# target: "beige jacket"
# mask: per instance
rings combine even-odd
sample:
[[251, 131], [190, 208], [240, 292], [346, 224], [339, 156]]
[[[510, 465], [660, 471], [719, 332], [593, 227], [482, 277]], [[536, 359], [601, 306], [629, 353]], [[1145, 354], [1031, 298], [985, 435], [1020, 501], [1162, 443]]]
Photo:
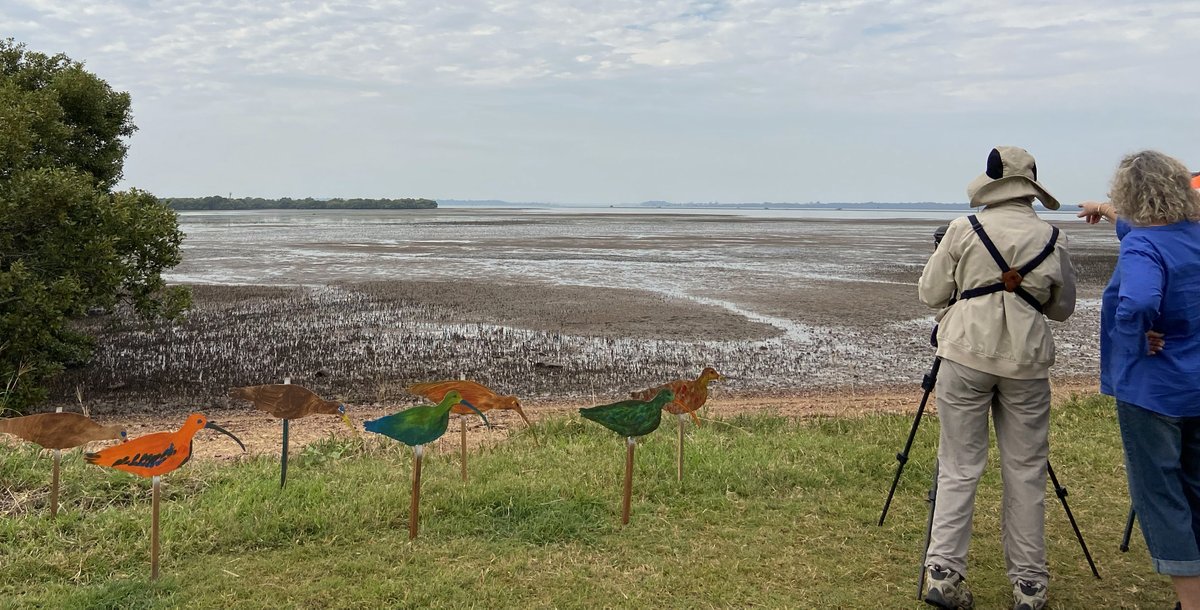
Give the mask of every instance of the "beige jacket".
[[[939, 314], [938, 356], [987, 373], [1015, 379], [1047, 379], [1055, 357], [1053, 338], [1046, 317], [1062, 322], [1074, 312], [1076, 298], [1075, 273], [1068, 254], [1066, 234], [1060, 231], [1055, 251], [1022, 281], [1021, 286], [1044, 305], [1044, 316], [1016, 294], [1003, 291], [949, 304], [962, 290], [984, 286], [1000, 281], [1001, 271], [965, 216], [951, 222], [941, 243], [927, 263], [919, 281], [918, 292], [920, 300], [932, 308], [947, 308]], [[989, 206], [975, 213], [980, 223], [1010, 266], [1018, 268], [1035, 257], [1049, 240], [1053, 228], [1035, 214], [1030, 199], [1018, 199]]]

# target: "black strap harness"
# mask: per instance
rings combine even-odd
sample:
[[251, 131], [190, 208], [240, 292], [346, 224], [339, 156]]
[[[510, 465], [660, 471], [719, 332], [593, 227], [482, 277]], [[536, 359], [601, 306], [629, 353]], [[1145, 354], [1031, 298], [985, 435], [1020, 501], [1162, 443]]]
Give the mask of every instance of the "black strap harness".
[[1024, 277], [1037, 267], [1054, 251], [1059, 234], [1058, 227], [1052, 227], [1051, 237], [1040, 253], [1020, 268], [1011, 267], [1005, 260], [974, 214], [967, 218], [973, 229], [989, 252], [1001, 271], [1001, 281], [993, 284], [966, 290], [960, 294], [958, 300], [964, 300], [1002, 291], [1013, 292], [1041, 314], [1045, 306], [1020, 285]]

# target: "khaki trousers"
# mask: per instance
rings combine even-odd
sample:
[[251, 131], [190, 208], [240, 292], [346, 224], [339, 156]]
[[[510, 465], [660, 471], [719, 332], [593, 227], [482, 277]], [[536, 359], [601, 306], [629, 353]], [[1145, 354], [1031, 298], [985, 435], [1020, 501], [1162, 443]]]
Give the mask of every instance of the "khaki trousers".
[[1018, 579], [1048, 584], [1044, 531], [1050, 392], [1049, 379], [1021, 380], [996, 376], [943, 359], [937, 381], [937, 407], [941, 427], [938, 454], [940, 472], [927, 564], [953, 569], [965, 577], [976, 489], [986, 463], [989, 443], [988, 416], [992, 412], [1000, 457], [1003, 492], [1001, 520], [1003, 545], [1009, 579], [1015, 584]]

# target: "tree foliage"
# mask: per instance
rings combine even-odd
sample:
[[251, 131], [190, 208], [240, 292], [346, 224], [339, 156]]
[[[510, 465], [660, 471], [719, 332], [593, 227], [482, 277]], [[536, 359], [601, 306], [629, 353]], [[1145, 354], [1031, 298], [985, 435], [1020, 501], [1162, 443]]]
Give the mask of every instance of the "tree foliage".
[[0, 41], [0, 410], [23, 408], [45, 397], [45, 384], [65, 366], [85, 361], [91, 349], [91, 340], [72, 323], [95, 308], [109, 308], [126, 301], [145, 316], [178, 316], [191, 299], [185, 288], [165, 286], [161, 272], [179, 263], [182, 237], [174, 212], [152, 195], [142, 190], [113, 191], [122, 174], [127, 147], [124, 140], [134, 132], [128, 93], [114, 91], [107, 83], [62, 54], [47, 57], [9, 39]]

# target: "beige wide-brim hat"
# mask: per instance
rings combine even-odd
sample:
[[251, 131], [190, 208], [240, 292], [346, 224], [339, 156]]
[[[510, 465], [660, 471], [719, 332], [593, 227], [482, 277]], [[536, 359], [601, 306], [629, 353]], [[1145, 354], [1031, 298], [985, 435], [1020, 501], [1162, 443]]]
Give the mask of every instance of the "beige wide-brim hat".
[[986, 171], [971, 182], [966, 189], [972, 207], [986, 206], [1015, 199], [1035, 197], [1049, 210], [1059, 210], [1060, 204], [1037, 180], [1037, 169], [1034, 157], [1021, 147], [1000, 146], [993, 149], [989, 155]]

